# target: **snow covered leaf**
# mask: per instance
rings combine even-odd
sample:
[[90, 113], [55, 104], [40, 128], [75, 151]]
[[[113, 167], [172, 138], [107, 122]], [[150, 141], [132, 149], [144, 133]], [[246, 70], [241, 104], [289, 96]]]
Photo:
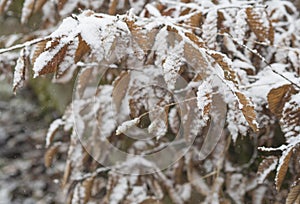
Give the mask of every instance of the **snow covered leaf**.
[[236, 142], [239, 135], [240, 133], [242, 136], [246, 136], [249, 128], [249, 126], [243, 114], [238, 107], [238, 102], [236, 101], [232, 102], [234, 103], [229, 103], [228, 106], [228, 108], [226, 120], [228, 125], [227, 126], [228, 129], [231, 135], [233, 142]]
[[74, 58], [74, 62], [77, 63], [86, 53], [90, 52], [91, 49], [86, 42], [82, 39], [81, 35], [78, 35], [78, 37], [79, 43], [77, 48], [76, 51]]
[[183, 38], [183, 39], [187, 37], [190, 41], [191, 42], [186, 42], [184, 45], [184, 58], [188, 64], [189, 65], [196, 71], [201, 73], [205, 73], [207, 68], [208, 68], [208, 61], [206, 55], [205, 50], [203, 47], [204, 44], [202, 40], [194, 34], [189, 32], [187, 32], [183, 34], [185, 35]]
[[181, 54], [182, 56], [183, 48], [182, 43], [180, 43], [177, 45], [170, 51], [171, 53], [167, 55], [167, 57], [163, 60], [162, 64], [165, 82], [166, 82], [169, 89], [172, 90], [175, 88], [176, 79], [179, 77], [179, 73], [180, 69], [183, 64], [183, 60]]
[[180, 118], [178, 114], [177, 108], [175, 107], [174, 107], [170, 109], [168, 119], [169, 120], [168, 123], [170, 127], [173, 132], [173, 133], [177, 134], [179, 130], [180, 124]]
[[[134, 40], [142, 50], [142, 51], [146, 52], [150, 50], [154, 44], [155, 38], [159, 30], [154, 27], [155, 28], [151, 28], [148, 31], [144, 29], [140, 26], [134, 23], [136, 22], [133, 21], [128, 19], [125, 21], [131, 33], [132, 37]], [[158, 26], [159, 25], [155, 26], [158, 27]]]
[[276, 171], [277, 171], [275, 178], [276, 185], [276, 189], [279, 191], [283, 181], [286, 175], [288, 169], [288, 165], [291, 157], [293, 153], [293, 147], [291, 147], [282, 152], [282, 156], [280, 157], [278, 166]]
[[33, 69], [35, 72], [35, 76], [56, 72], [58, 69], [59, 64], [62, 62], [67, 51], [68, 47], [68, 42], [65, 44], [57, 44], [56, 46], [52, 47], [48, 50], [47, 51], [42, 53], [36, 58]]
[[81, 59], [82, 56], [90, 51], [90, 47], [87, 44], [82, 38], [80, 34], [73, 39], [63, 39], [59, 38], [50, 40], [44, 40], [37, 44], [32, 58], [32, 61], [34, 65], [33, 69], [35, 72], [35, 76], [56, 72], [56, 77], [62, 76], [67, 70], [69, 68]]
[[291, 84], [287, 84], [273, 89], [268, 93], [268, 104], [270, 111], [279, 117], [281, 117], [284, 105], [289, 98], [291, 93], [295, 91], [292, 85]]
[[[187, 142], [191, 142], [191, 140], [197, 136], [201, 131], [204, 126], [205, 128], [206, 123], [200, 115], [197, 106], [197, 100], [188, 100], [188, 101], [180, 105], [182, 124], [184, 137]], [[194, 93], [190, 91], [186, 93], [186, 99], [190, 99], [195, 97]]]
[[61, 119], [57, 119], [53, 121], [50, 126], [47, 132], [46, 139], [46, 147], [49, 147], [53, 140], [55, 134], [60, 126], [64, 125], [64, 121]]
[[[31, 60], [32, 64], [34, 64], [37, 58], [40, 54], [46, 50], [46, 45], [48, 50], [49, 49], [53, 46], [55, 46], [56, 42], [55, 44], [53, 40], [53, 42], [49, 40], [44, 39], [46, 40], [43, 40], [37, 43], [34, 47], [33, 56], [32, 54]], [[50, 43], [50, 47], [49, 45]]]
[[247, 16], [245, 10], [246, 9], [240, 9], [237, 13], [236, 17], [236, 21], [234, 27], [234, 31], [233, 35], [237, 41], [237, 42], [242, 44], [246, 34], [247, 28]]
[[20, 53], [20, 56], [15, 67], [14, 75], [13, 88], [14, 93], [16, 93], [16, 90], [20, 87], [22, 87], [22, 84], [25, 79], [25, 72], [27, 67], [29, 63], [28, 56], [28, 52], [26, 48], [23, 48]]
[[208, 121], [209, 119], [209, 115], [212, 103], [212, 97], [213, 91], [212, 87], [210, 83], [206, 81], [205, 81], [198, 87], [197, 96], [197, 104], [201, 114], [201, 117], [205, 120], [203, 121]]
[[88, 203], [88, 202], [90, 198], [92, 193], [92, 189], [95, 177], [91, 177], [86, 179], [82, 182], [82, 186], [84, 190], [83, 203]]
[[271, 171], [275, 170], [276, 167], [278, 162], [278, 158], [275, 156], [270, 156], [266, 158], [259, 164], [259, 165], [257, 173], [258, 176], [257, 181], [258, 179], [258, 183], [263, 183], [263, 182], [268, 175]]
[[198, 12], [191, 16], [186, 22], [186, 24], [192, 26], [190, 27], [194, 27], [196, 28], [200, 27], [200, 26], [202, 22], [202, 14], [199, 10]]
[[206, 43], [209, 48], [214, 49], [216, 45], [217, 30], [218, 30], [217, 26], [218, 18], [218, 14], [217, 9], [212, 9], [212, 10], [208, 12], [205, 20], [202, 26], [203, 32], [202, 38]]
[[250, 99], [244, 95], [244, 94], [240, 92], [236, 92], [236, 94], [239, 100], [239, 107], [242, 111], [245, 118], [249, 125], [252, 129], [254, 131], [258, 131], [258, 124], [256, 120], [256, 114], [254, 108], [254, 106]]
[[283, 108], [282, 115], [282, 119], [281, 117], [280, 122], [282, 129], [282, 130], [285, 134], [286, 141], [294, 145], [298, 143], [300, 143], [299, 139], [300, 133], [300, 92], [295, 94], [291, 95], [290, 100], [286, 102]]
[[246, 11], [248, 24], [250, 28], [255, 34], [259, 41], [265, 42], [269, 42], [272, 44], [274, 40], [274, 30], [270, 20], [269, 19], [268, 15], [264, 9], [261, 9], [250, 7], [246, 9]]
[[224, 73], [224, 79], [228, 81], [234, 83], [232, 84], [228, 83], [229, 88], [230, 87], [231, 91], [233, 91], [236, 96], [239, 103], [239, 108], [242, 112], [246, 120], [253, 131], [258, 131], [258, 124], [256, 120], [256, 115], [252, 101], [243, 93], [238, 90], [238, 84], [237, 77], [235, 72], [232, 68], [232, 63], [230, 59], [225, 55], [220, 53], [214, 52], [209, 52], [210, 56], [214, 58], [214, 59], [219, 65], [222, 69]]
[[238, 84], [237, 77], [235, 72], [232, 68], [232, 63], [230, 59], [225, 55], [221, 53], [215, 52], [209, 52], [210, 56], [217, 62], [222, 69], [224, 73], [224, 76], [226, 80], [231, 81], [236, 85]]

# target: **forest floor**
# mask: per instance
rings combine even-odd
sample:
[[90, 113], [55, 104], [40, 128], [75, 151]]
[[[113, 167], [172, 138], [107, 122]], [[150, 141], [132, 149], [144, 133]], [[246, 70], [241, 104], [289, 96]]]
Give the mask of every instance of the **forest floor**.
[[12, 95], [11, 85], [1, 83], [0, 86], [0, 172], [0, 204], [20, 203], [33, 204], [38, 204], [63, 203], [63, 194], [59, 185], [59, 178], [62, 176], [56, 172], [55, 167], [47, 169], [44, 165], [45, 141], [46, 130], [51, 120], [55, 118], [55, 114], [50, 112], [37, 104], [35, 97], [29, 89], [23, 89], [17, 96]]

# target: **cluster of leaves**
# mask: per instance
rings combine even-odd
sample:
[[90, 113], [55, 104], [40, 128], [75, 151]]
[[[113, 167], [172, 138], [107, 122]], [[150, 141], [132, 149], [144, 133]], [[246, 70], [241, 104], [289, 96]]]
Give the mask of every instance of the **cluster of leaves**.
[[[5, 53], [17, 48], [22, 48], [14, 71], [14, 91], [21, 86], [32, 68], [35, 77], [54, 72], [54, 82], [69, 82], [74, 74], [78, 74], [72, 106], [68, 107], [63, 116], [52, 123], [47, 134], [45, 164], [50, 168], [57, 152], [67, 145], [55, 137], [61, 128], [70, 135], [65, 169], [61, 184], [66, 189], [70, 203], [85, 203], [89, 202], [110, 203], [151, 203], [155, 202], [192, 203], [202, 201], [206, 203], [243, 203], [249, 200], [260, 203], [274, 197], [277, 201], [291, 203], [299, 201], [300, 197], [299, 177], [300, 173], [299, 159], [300, 131], [300, 49], [300, 20], [296, 9], [291, 2], [274, 0], [259, 4], [251, 1], [199, 1], [195, 0], [175, 1], [162, 0], [150, 2], [142, 1], [85, 1], [33, 1], [25, 0], [22, 12], [22, 22], [26, 22], [31, 15], [41, 9], [58, 13], [62, 18], [78, 7], [114, 14], [130, 7], [135, 8], [122, 15], [110, 15], [87, 10], [67, 18], [50, 34], [0, 51]], [[134, 159], [128, 157], [121, 163], [107, 168], [95, 161], [106, 161], [113, 150], [105, 141], [129, 153], [145, 155], [158, 151], [171, 144], [176, 135], [182, 135], [178, 142], [193, 143], [188, 147], [166, 154], [166, 160], [175, 155], [183, 155], [175, 164], [160, 172], [158, 163], [145, 157]], [[255, 140], [253, 154], [245, 165], [232, 160], [230, 154], [230, 143], [235, 143], [246, 136]], [[223, 130], [217, 138], [205, 137], [212, 127], [220, 122], [223, 110], [215, 110], [216, 101], [224, 103], [227, 110], [224, 114], [225, 124], [220, 124]], [[50, 16], [58, 16], [44, 12], [44, 32], [51, 32], [55, 23]], [[280, 193], [275, 194], [270, 180], [264, 181], [273, 170], [276, 170], [275, 180], [276, 188]], [[125, 134], [135, 134], [137, 139], [150, 134], [153, 138], [146, 140], [127, 138]], [[10, 1], [1, 1], [0, 12], [7, 11]], [[4, 59], [4, 53], [0, 64], [7, 65], [16, 55]], [[284, 143], [277, 147], [273, 147], [280, 136], [284, 135]], [[282, 184], [289, 185], [289, 193], [280, 191]], [[145, 169], [152, 169], [155, 173], [145, 175]], [[119, 175], [118, 171], [134, 173], [129, 175]], [[285, 179], [287, 172], [290, 178]]]

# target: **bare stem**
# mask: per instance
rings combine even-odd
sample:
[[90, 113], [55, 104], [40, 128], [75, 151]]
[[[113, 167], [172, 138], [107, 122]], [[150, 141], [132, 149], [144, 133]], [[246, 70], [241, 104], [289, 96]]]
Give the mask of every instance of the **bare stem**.
[[12, 51], [14, 50], [23, 48], [27, 46], [32, 46], [30, 45], [36, 44], [42, 41], [49, 39], [49, 37], [44, 37], [46, 38], [39, 38], [29, 41], [28, 41], [24, 43], [15, 45], [8, 48], [4, 48], [0, 49], [0, 54], [1, 54]]

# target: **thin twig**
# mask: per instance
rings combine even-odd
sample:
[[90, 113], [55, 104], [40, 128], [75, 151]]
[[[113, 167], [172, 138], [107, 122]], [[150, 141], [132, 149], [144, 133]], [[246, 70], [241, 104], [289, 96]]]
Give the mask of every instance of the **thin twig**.
[[254, 50], [239, 42], [235, 39], [229, 34], [227, 33], [223, 33], [223, 36], [226, 36], [230, 38], [235, 42], [249, 51], [253, 54], [260, 58], [271, 70], [274, 73], [278, 75], [286, 80], [296, 87], [300, 90], [300, 86], [296, 84], [296, 83], [292, 81], [282, 74], [276, 71], [269, 62], [267, 62], [265, 58], [259, 53], [255, 50]]
[[50, 37], [45, 37], [43, 38], [39, 38], [29, 41], [28, 41], [24, 43], [15, 45], [8, 48], [4, 48], [0, 49], [0, 54], [1, 54], [12, 51], [18, 49], [20, 49], [27, 46], [31, 46], [32, 45], [40, 42], [46, 40], [50, 39]]

